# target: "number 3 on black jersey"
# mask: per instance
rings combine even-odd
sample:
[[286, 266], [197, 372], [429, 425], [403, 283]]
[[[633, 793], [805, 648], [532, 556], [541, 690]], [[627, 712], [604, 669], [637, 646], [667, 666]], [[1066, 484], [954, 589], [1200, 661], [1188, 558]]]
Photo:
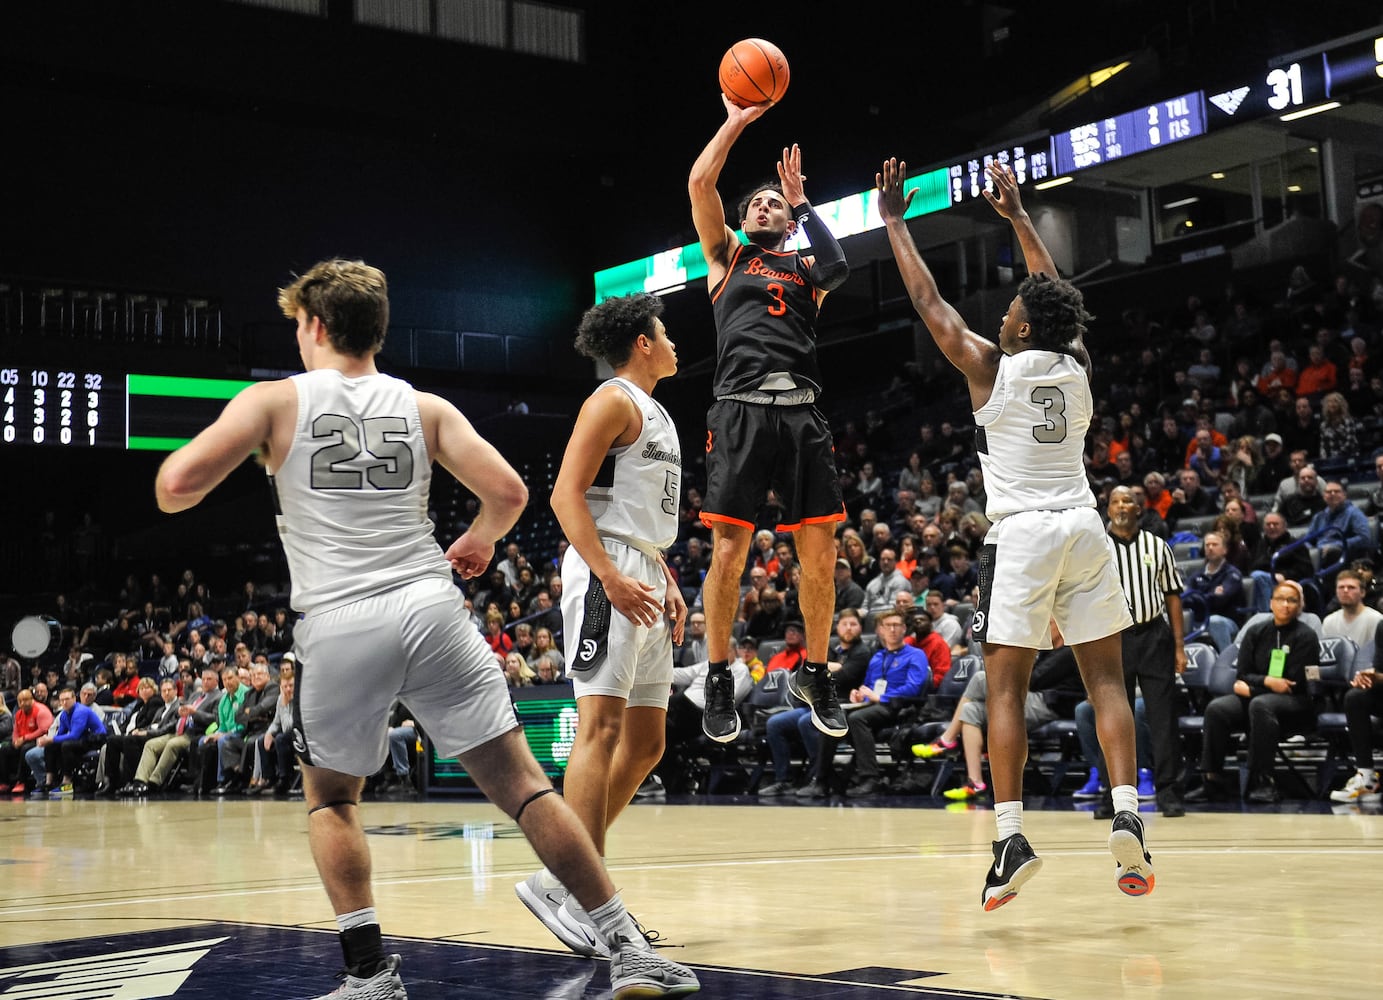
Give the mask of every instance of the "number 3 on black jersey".
[[1066, 407], [1066, 397], [1058, 386], [1038, 386], [1033, 389], [1030, 399], [1033, 403], [1043, 407], [1045, 421], [1041, 424], [1034, 425], [1032, 433], [1035, 440], [1040, 443], [1057, 443], [1065, 440], [1067, 436]]
[[[339, 414], [323, 414], [314, 419], [311, 426], [313, 439], [334, 439], [334, 443], [328, 444], [314, 452], [311, 459], [311, 487], [316, 490], [361, 490], [365, 478], [377, 490], [393, 490], [407, 488], [413, 477], [413, 455], [407, 441], [398, 439], [408, 434], [408, 422], [404, 417], [390, 416], [365, 418], [358, 424], [352, 418]], [[363, 477], [361, 471], [339, 467], [360, 457], [362, 436], [364, 441], [364, 451], [379, 461], [369, 464]]]

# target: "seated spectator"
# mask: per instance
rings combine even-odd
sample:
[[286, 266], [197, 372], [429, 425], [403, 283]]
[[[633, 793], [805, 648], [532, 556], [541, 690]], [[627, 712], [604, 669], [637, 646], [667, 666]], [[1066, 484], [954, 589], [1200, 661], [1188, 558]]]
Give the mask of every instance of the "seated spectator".
[[968, 487], [964, 481], [958, 480], [952, 482], [948, 485], [944, 506], [956, 507], [962, 514], [973, 512], [982, 512], [980, 505], [971, 495]]
[[1271, 409], [1262, 403], [1256, 390], [1252, 385], [1245, 385], [1237, 394], [1238, 410], [1231, 422], [1228, 437], [1235, 439], [1248, 437], [1256, 439], [1277, 430], [1276, 418]]
[[504, 631], [505, 621], [503, 614], [494, 611], [485, 613], [485, 631], [484, 638], [500, 662], [504, 662], [505, 657], [513, 648], [513, 639]]
[[1215, 512], [1214, 498], [1202, 486], [1200, 475], [1192, 468], [1183, 468], [1178, 473], [1178, 486], [1172, 493], [1172, 503], [1167, 513], [1166, 520], [1174, 526], [1184, 519], [1208, 515]]
[[[1264, 435], [1262, 449], [1263, 455], [1262, 466], [1258, 471], [1249, 491], [1255, 493], [1278, 492], [1284, 479], [1290, 480], [1294, 490], [1294, 471], [1290, 459], [1283, 446], [1283, 440], [1280, 434], [1274, 432]], [[1301, 462], [1305, 465], [1305, 455]]]
[[1323, 348], [1318, 344], [1312, 344], [1308, 351], [1308, 363], [1299, 370], [1295, 391], [1297, 396], [1307, 398], [1314, 402], [1320, 399], [1327, 393], [1335, 391], [1338, 385], [1338, 373], [1337, 366], [1325, 356]]
[[1339, 608], [1327, 615], [1322, 622], [1321, 632], [1323, 636], [1342, 636], [1350, 639], [1360, 651], [1374, 639], [1383, 620], [1383, 614], [1365, 603], [1365, 584], [1360, 572], [1351, 568], [1344, 568], [1337, 573], [1335, 588]]
[[803, 623], [798, 620], [784, 624], [784, 646], [765, 663], [764, 673], [780, 670], [794, 670], [806, 661], [805, 630]]
[[1188, 468], [1196, 472], [1201, 482], [1213, 485], [1218, 484], [1228, 464], [1223, 450], [1214, 444], [1210, 430], [1203, 428], [1197, 430], [1194, 441], [1195, 447], [1190, 453], [1187, 463]]
[[904, 642], [922, 650], [927, 657], [931, 673], [931, 689], [935, 690], [952, 666], [952, 651], [950, 646], [942, 636], [935, 631], [932, 616], [925, 606], [915, 606], [908, 612], [907, 623], [909, 634]]
[[1362, 456], [1360, 440], [1363, 426], [1352, 417], [1349, 405], [1341, 393], [1331, 392], [1323, 398], [1319, 431], [1319, 458], [1324, 459], [1340, 459], [1355, 461]]
[[26, 784], [27, 774], [20, 770], [28, 753], [36, 748], [38, 739], [46, 735], [53, 724], [53, 715], [45, 703], [36, 698], [33, 689], [25, 688], [18, 692], [16, 706], [13, 716], [11, 734], [0, 746], [0, 794], [23, 795], [28, 789]]
[[908, 580], [897, 568], [895, 550], [889, 546], [879, 551], [878, 558], [879, 574], [871, 580], [865, 588], [865, 608], [867, 616], [877, 615], [893, 607], [895, 596], [902, 591], [910, 591]]
[[515, 651], [511, 651], [505, 655], [504, 666], [504, 673], [509, 687], [514, 688], [531, 686], [536, 677], [535, 673], [522, 655]]
[[[66, 795], [73, 794], [72, 777], [76, 772], [77, 766], [88, 751], [98, 748], [106, 740], [107, 730], [100, 712], [92, 707], [90, 697], [85, 702], [79, 701], [76, 692], [70, 687], [64, 687], [59, 694], [60, 710], [55, 721], [56, 726], [52, 734], [39, 737], [35, 745], [42, 748], [46, 782], [43, 790], [45, 794], [55, 792]], [[87, 695], [95, 695], [95, 684], [89, 683], [83, 687]], [[35, 772], [35, 793], [41, 788]]]
[[239, 741], [244, 729], [241, 710], [250, 688], [242, 683], [238, 669], [228, 665], [221, 672], [222, 695], [217, 704], [217, 715], [215, 724], [197, 743], [200, 753], [194, 751], [192, 755], [195, 792], [214, 792], [222, 795], [228, 784], [224, 778], [219, 744], [225, 741]]
[[1271, 595], [1276, 585], [1284, 580], [1302, 581], [1313, 575], [1314, 568], [1308, 547], [1304, 544], [1279, 557], [1278, 552], [1295, 541], [1289, 533], [1285, 518], [1279, 513], [1268, 513], [1264, 518], [1262, 537], [1252, 550], [1250, 562], [1251, 574], [1255, 582], [1254, 601], [1254, 612], [1270, 611]]
[[1234, 440], [1228, 448], [1228, 460], [1219, 484], [1222, 488], [1227, 484], [1232, 484], [1240, 494], [1248, 493], [1257, 479], [1262, 467], [1262, 458], [1256, 439], [1250, 435], [1245, 435]]
[[844, 558], [838, 558], [835, 563], [834, 583], [835, 593], [835, 603], [834, 610], [837, 615], [847, 608], [859, 610], [865, 606], [865, 591], [854, 579], [850, 562]]
[[971, 562], [971, 555], [964, 545], [951, 545], [947, 550], [949, 557], [949, 571], [940, 575], [932, 581], [934, 588], [940, 591], [948, 606], [969, 600], [978, 587], [978, 574]]
[[[766, 671], [763, 661], [758, 656], [759, 641], [751, 635], [745, 635], [736, 643], [737, 660], [750, 674], [752, 683], [757, 683], [763, 676]], [[681, 664], [678, 666], [693, 666], [696, 664]]]
[[538, 655], [532, 664], [535, 674], [534, 685], [561, 684], [565, 679], [552, 653], [544, 653]]
[[175, 722], [177, 717], [176, 683], [168, 677], [156, 688], [153, 678], [143, 678], [139, 681], [137, 702], [128, 707], [120, 732], [110, 732], [105, 743], [103, 776], [96, 788], [96, 794], [112, 793], [123, 787], [133, 779], [145, 742], [160, 723]]
[[1326, 508], [1326, 501], [1320, 491], [1318, 475], [1313, 466], [1305, 465], [1296, 473], [1295, 482], [1297, 488], [1283, 499], [1279, 509], [1290, 527], [1305, 525], [1311, 522], [1312, 518]]
[[1380, 782], [1378, 773], [1373, 766], [1373, 727], [1371, 716], [1383, 716], [1383, 684], [1377, 683], [1378, 666], [1383, 657], [1383, 624], [1374, 633], [1375, 650], [1373, 662], [1361, 665], [1350, 682], [1350, 689], [1345, 693], [1343, 706], [1352, 753], [1356, 766], [1356, 771], [1343, 788], [1330, 793], [1332, 801], [1343, 803], [1377, 803], [1380, 798]]
[[[821, 736], [813, 723], [810, 709], [800, 704], [768, 717], [766, 733], [774, 768], [774, 780], [757, 791], [761, 797], [776, 797], [792, 793], [796, 788], [790, 781], [793, 733], [801, 744], [806, 758], [805, 774], [809, 777], [803, 788], [815, 780]], [[837, 690], [849, 690], [863, 681], [870, 657], [869, 648], [862, 638], [862, 624], [858, 613], [853, 609], [847, 609], [840, 614], [836, 624], [836, 641], [830, 645], [828, 667], [835, 674]]]
[[1309, 464], [1306, 452], [1298, 450], [1290, 453], [1288, 460], [1289, 474], [1277, 484], [1273, 509], [1280, 511], [1287, 498], [1296, 494], [1298, 490], [1298, 473]]
[[1221, 378], [1221, 368], [1214, 360], [1214, 352], [1209, 348], [1203, 348], [1198, 352], [1198, 361], [1187, 368], [1187, 377], [1205, 392], [1213, 391]]
[[932, 630], [940, 636], [954, 655], [964, 655], [968, 650], [963, 628], [956, 616], [948, 610], [942, 593], [934, 588], [928, 590], [924, 596], [923, 607], [931, 620]]
[[883, 480], [876, 474], [874, 463], [866, 460], [861, 466], [858, 473], [856, 485], [857, 496], [862, 503], [867, 506], [874, 506], [883, 501], [884, 487]]
[[1326, 483], [1323, 498], [1324, 508], [1318, 511], [1311, 519], [1307, 537], [1322, 550], [1322, 566], [1331, 565], [1340, 558], [1342, 543], [1348, 560], [1363, 557], [1371, 552], [1372, 544], [1368, 521], [1362, 511], [1348, 500], [1345, 488], [1341, 482], [1333, 480]]
[[[132, 656], [125, 654], [116, 654], [110, 696], [110, 704], [120, 708], [137, 700], [140, 680], [137, 660]], [[100, 700], [98, 690], [98, 704], [106, 704]]]
[[[878, 788], [878, 770], [875, 735], [878, 731], [894, 724], [905, 700], [919, 698], [925, 694], [930, 682], [930, 668], [922, 649], [905, 644], [907, 626], [903, 613], [890, 609], [881, 614], [876, 625], [881, 647], [870, 660], [863, 683], [850, 692], [850, 704], [862, 706], [848, 714], [849, 737], [854, 753], [854, 781], [845, 792], [849, 796], [866, 796], [875, 794]], [[829, 789], [828, 769], [839, 739], [823, 735], [818, 773], [821, 789]]]
[[1224, 539], [1218, 532], [1210, 531], [1203, 538], [1205, 564], [1202, 570], [1187, 580], [1187, 587], [1182, 596], [1187, 606], [1199, 612], [1216, 648], [1222, 650], [1232, 644], [1237, 626], [1233, 618], [1238, 609], [1242, 594], [1242, 577], [1239, 570], [1228, 560]]
[[1260, 395], [1266, 398], [1275, 395], [1278, 390], [1283, 389], [1295, 391], [1299, 374], [1289, 363], [1284, 351], [1277, 349], [1270, 353], [1268, 362], [1258, 380], [1256, 387]]
[[226, 736], [218, 742], [220, 778], [215, 794], [234, 794], [245, 790], [253, 774], [245, 775], [246, 763], [253, 770], [254, 760], [247, 748], [258, 744], [276, 713], [279, 694], [278, 685], [271, 683], [267, 662], [261, 658], [253, 664], [243, 700], [235, 713], [234, 722], [240, 727], [239, 732]]
[[1314, 723], [1315, 712], [1307, 688], [1307, 668], [1320, 663], [1319, 641], [1314, 631], [1298, 620], [1302, 610], [1302, 591], [1299, 583], [1285, 582], [1278, 585], [1272, 596], [1272, 618], [1248, 629], [1240, 645], [1234, 691], [1211, 700], [1204, 713], [1204, 737], [1201, 764], [1202, 784], [1186, 796], [1186, 802], [1206, 802], [1227, 799], [1238, 786], [1224, 779], [1222, 771], [1231, 733], [1248, 731], [1250, 783], [1246, 797], [1249, 802], [1276, 803], [1282, 798], [1271, 775], [1277, 747], [1284, 733], [1303, 730]]
[[751, 589], [746, 595], [744, 610], [746, 614], [745, 634], [754, 636], [761, 642], [784, 637], [785, 618], [782, 595], [771, 587], [765, 587], [754, 602], [753, 597], [755, 592]]
[[1243, 538], [1241, 514], [1239, 519], [1222, 513], [1216, 520], [1213, 526], [1213, 533], [1218, 534], [1223, 542], [1227, 560], [1243, 575], [1251, 571], [1251, 553]]
[[291, 736], [293, 728], [293, 697], [295, 682], [294, 676], [281, 674], [279, 682], [279, 697], [275, 707], [275, 714], [257, 746], [259, 784], [251, 790], [251, 794], [259, 794], [271, 786], [276, 796], [287, 795], [293, 780], [294, 764], [296, 757]]
[[1147, 509], [1154, 512], [1165, 522], [1173, 501], [1172, 492], [1165, 489], [1166, 479], [1160, 472], [1150, 472], [1144, 477], [1143, 486], [1145, 498], [1144, 502]]
[[[954, 801], [964, 801], [988, 795], [990, 791], [984, 779], [983, 765], [985, 732], [987, 725], [987, 679], [985, 671], [975, 671], [946, 728], [934, 743], [913, 745], [913, 754], [924, 759], [930, 759], [950, 751], [960, 742], [966, 770], [966, 780], [962, 785], [944, 791], [943, 796]], [[1029, 733], [1058, 717], [1040, 693], [1029, 691], [1025, 694], [1024, 711], [1025, 728]]]
[[[565, 672], [565, 659], [561, 650], [557, 648], [553, 632], [544, 626], [534, 629], [533, 654], [535, 658], [546, 656], [551, 660], [559, 676]], [[704, 640], [705, 622], [704, 613], [698, 611], [689, 614], [687, 637], [689, 642], [695, 639], [699, 628], [704, 650]], [[681, 649], [686, 650], [687, 643]], [[700, 617], [699, 626], [696, 620]]]
[[1320, 448], [1320, 428], [1310, 400], [1304, 397], [1298, 397], [1294, 402], [1292, 416], [1286, 423], [1280, 425], [1280, 432], [1289, 451], [1302, 451], [1311, 456], [1319, 455]]

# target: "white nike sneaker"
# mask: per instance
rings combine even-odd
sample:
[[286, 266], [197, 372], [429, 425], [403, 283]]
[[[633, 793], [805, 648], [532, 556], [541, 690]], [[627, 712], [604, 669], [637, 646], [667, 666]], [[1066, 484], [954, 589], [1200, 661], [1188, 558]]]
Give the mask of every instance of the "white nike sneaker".
[[986, 911], [992, 911], [1012, 900], [1024, 883], [1040, 871], [1042, 862], [1022, 833], [992, 843], [995, 859], [986, 877], [986, 883], [982, 893], [982, 905]]
[[566, 933], [561, 937], [572, 949], [580, 954], [596, 957], [610, 957], [610, 950], [602, 934], [590, 916], [580, 905], [575, 898], [568, 894], [555, 915]]
[[[560, 913], [564, 905], [570, 898], [569, 892], [560, 884], [553, 888], [543, 887], [541, 873], [535, 873], [515, 886], [516, 895], [524, 904], [563, 944], [574, 952], [583, 956], [606, 955], [608, 951], [592, 924], [589, 932], [579, 924], [571, 929], [560, 920]], [[591, 933], [599, 944], [599, 950], [594, 946], [591, 940]]]

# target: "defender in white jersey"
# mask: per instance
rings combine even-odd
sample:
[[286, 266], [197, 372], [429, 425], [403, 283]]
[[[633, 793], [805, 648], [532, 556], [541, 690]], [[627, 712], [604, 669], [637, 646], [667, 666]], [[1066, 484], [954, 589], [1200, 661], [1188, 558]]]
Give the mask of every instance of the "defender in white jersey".
[[[574, 685], [579, 721], [562, 791], [603, 856], [606, 832], [662, 756], [673, 671], [673, 642], [681, 642], [686, 616], [686, 605], [661, 553], [677, 539], [681, 473], [679, 440], [671, 418], [651, 394], [658, 381], [677, 372], [677, 357], [661, 320], [662, 299], [643, 293], [606, 300], [585, 312], [574, 344], [579, 352], [610, 365], [615, 373], [586, 400], [575, 423], [552, 494], [551, 505], [570, 544], [562, 561], [562, 610], [567, 664]], [[582, 954], [603, 953], [605, 946], [580, 908], [549, 870], [540, 871], [515, 887], [520, 898], [565, 945]]]
[[1030, 270], [1002, 322], [997, 345], [968, 329], [960, 314], [942, 298], [902, 218], [913, 193], [903, 194], [906, 165], [890, 158], [876, 176], [880, 209], [900, 271], [913, 303], [944, 354], [967, 378], [977, 428], [976, 446], [984, 473], [991, 527], [979, 560], [980, 605], [975, 614], [975, 634], [982, 640], [989, 685], [989, 751], [999, 837], [981, 901], [987, 911], [1007, 903], [1042, 866], [1022, 832], [1022, 776], [1028, 754], [1023, 705], [1037, 648], [1049, 647], [1048, 621], [1054, 618], [1074, 652], [1096, 715], [1100, 742], [1108, 763], [1116, 812], [1109, 842], [1116, 861], [1116, 884], [1135, 897], [1151, 891], [1155, 882], [1137, 809], [1134, 727], [1123, 679], [1120, 632], [1132, 624], [1083, 468], [1082, 448], [1092, 411], [1088, 356], [1082, 339], [1088, 317], [1079, 291], [1061, 278], [1021, 203], [1016, 179], [1006, 166], [989, 166], [985, 195], [997, 212], [1012, 223]]
[[[451, 570], [471, 578], [487, 571], [497, 541], [514, 525], [528, 498], [520, 477], [452, 404], [378, 372], [374, 362], [388, 327], [387, 289], [383, 273], [360, 262], [335, 260], [320, 263], [279, 293], [280, 307], [297, 322], [297, 340], [307, 374], [251, 386], [232, 399], [216, 422], [163, 462], [155, 487], [160, 508], [171, 513], [194, 506], [255, 451], [270, 474], [279, 510], [278, 522], [292, 572], [294, 607], [305, 614], [294, 635], [298, 669], [293, 742], [303, 764], [311, 850], [337, 919], [346, 966], [345, 982], [330, 997], [405, 1000], [397, 955], [385, 956], [371, 891], [369, 849], [355, 808], [365, 779], [385, 761], [388, 711], [396, 697], [407, 704], [443, 755], [457, 756], [484, 793], [520, 826], [539, 856], [583, 904], [610, 947], [614, 997], [681, 995], [699, 988], [693, 973], [655, 954], [627, 914], [581, 821], [553, 791], [520, 733], [503, 678], [451, 581]], [[431, 462], [436, 459], [481, 500], [481, 514], [444, 555], [426, 515]]]

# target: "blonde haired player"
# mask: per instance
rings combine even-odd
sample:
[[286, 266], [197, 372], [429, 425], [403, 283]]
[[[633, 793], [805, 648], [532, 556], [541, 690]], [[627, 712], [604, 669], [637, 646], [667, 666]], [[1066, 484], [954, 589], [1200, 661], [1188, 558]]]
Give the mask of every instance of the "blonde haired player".
[[1050, 647], [1048, 621], [1054, 618], [1074, 653], [1097, 719], [1098, 734], [1110, 774], [1115, 815], [1109, 840], [1119, 888], [1130, 896], [1150, 893], [1155, 883], [1138, 811], [1134, 726], [1123, 677], [1121, 634], [1132, 622], [1084, 470], [1082, 451], [1093, 408], [1089, 383], [1090, 362], [1082, 339], [1088, 319], [1080, 292], [1061, 278], [1021, 203], [1017, 182], [1006, 166], [986, 168], [994, 191], [985, 190], [992, 207], [1013, 225], [1030, 272], [1010, 304], [995, 344], [968, 329], [962, 317], [942, 297], [902, 218], [913, 194], [902, 194], [907, 165], [890, 158], [876, 176], [880, 211], [908, 294], [942, 352], [967, 379], [977, 427], [976, 444], [987, 490], [987, 517], [993, 522], [980, 555], [980, 600], [973, 631], [983, 644], [988, 681], [989, 747], [998, 837], [981, 901], [987, 911], [1009, 902], [1042, 865], [1022, 831], [1022, 777], [1028, 751], [1023, 709], [1036, 650]]
[[[170, 513], [193, 507], [254, 451], [268, 471], [293, 584], [292, 605], [305, 615], [294, 631], [297, 683], [293, 738], [302, 766], [311, 850], [338, 922], [347, 972], [335, 1000], [406, 1000], [398, 955], [385, 956], [371, 890], [369, 850], [356, 808], [364, 782], [387, 758], [387, 719], [395, 699], [404, 702], [444, 756], [457, 756], [483, 792], [519, 825], [539, 856], [583, 904], [612, 947], [610, 978], [615, 998], [678, 995], [698, 988], [694, 974], [654, 953], [625, 910], [584, 827], [547, 781], [520, 732], [504, 679], [451, 580], [452, 568], [470, 578], [486, 572], [497, 541], [514, 525], [528, 498], [522, 479], [452, 404], [375, 369], [388, 325], [387, 285], [382, 272], [359, 261], [331, 260], [315, 266], [279, 293], [280, 307], [296, 324], [304, 374], [250, 386], [230, 401], [217, 421], [164, 461], [155, 487], [160, 508]], [[443, 555], [426, 514], [432, 462], [434, 458], [482, 501], [479, 515]]]

